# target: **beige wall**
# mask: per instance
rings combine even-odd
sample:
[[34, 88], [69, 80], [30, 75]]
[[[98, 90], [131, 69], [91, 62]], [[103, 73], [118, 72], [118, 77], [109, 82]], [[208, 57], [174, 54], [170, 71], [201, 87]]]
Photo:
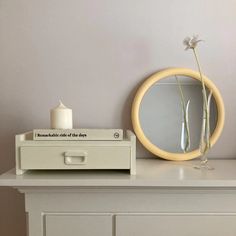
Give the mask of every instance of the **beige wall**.
[[[236, 111], [236, 94], [235, 90], [236, 82], [236, 72], [235, 68], [236, 58], [235, 42], [236, 34], [236, 0], [230, 0], [98, 0], [0, 0], [0, 147], [1, 151], [0, 162], [0, 174], [14, 166], [14, 135], [35, 128], [49, 127], [49, 109], [57, 104], [58, 99], [62, 99], [65, 104], [74, 109], [74, 127], [83, 127], [126, 128], [130, 127], [130, 105], [137, 86], [144, 78], [159, 69], [171, 66], [179, 66], [195, 68], [194, 60], [191, 54], [183, 50], [182, 40], [185, 36], [196, 33], [202, 36], [206, 42], [200, 46], [200, 54], [205, 73], [212, 79], [222, 92], [226, 108], [226, 123], [222, 137], [209, 155], [213, 157], [234, 158], [236, 153]], [[14, 190], [0, 188], [0, 235], [17, 236], [25, 235], [23, 197]], [[138, 156], [148, 156], [138, 145]]]

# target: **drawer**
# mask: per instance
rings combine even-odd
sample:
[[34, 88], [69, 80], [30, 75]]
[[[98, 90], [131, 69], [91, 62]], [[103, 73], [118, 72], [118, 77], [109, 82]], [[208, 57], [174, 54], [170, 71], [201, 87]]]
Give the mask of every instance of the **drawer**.
[[179, 236], [225, 236], [223, 235], [232, 236], [236, 236], [236, 215], [218, 214], [192, 214], [178, 214], [146, 215], [131, 215], [123, 216], [121, 215], [116, 217], [116, 236], [170, 236], [176, 235]]
[[68, 215], [62, 214], [60, 215], [46, 215], [45, 218], [45, 224], [46, 232], [45, 236], [100, 236], [112, 236], [112, 216], [108, 215], [91, 214], [83, 215]]
[[34, 146], [21, 146], [20, 149], [20, 161], [21, 169], [81, 169], [130, 169], [130, 147], [123, 146], [115, 147], [110, 146], [88, 147], [51, 147], [42, 146], [38, 147]]

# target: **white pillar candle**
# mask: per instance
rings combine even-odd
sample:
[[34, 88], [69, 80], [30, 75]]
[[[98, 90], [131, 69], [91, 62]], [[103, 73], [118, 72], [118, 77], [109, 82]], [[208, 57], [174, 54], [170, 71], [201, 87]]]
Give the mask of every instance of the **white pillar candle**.
[[72, 110], [63, 105], [61, 101], [60, 100], [60, 104], [56, 107], [57, 108], [51, 109], [50, 113], [51, 127], [53, 129], [72, 129], [73, 125], [72, 118]]

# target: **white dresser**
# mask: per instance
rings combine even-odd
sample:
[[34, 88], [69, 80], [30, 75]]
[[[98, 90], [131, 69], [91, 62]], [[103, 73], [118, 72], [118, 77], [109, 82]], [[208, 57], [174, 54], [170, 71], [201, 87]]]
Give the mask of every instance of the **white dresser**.
[[15, 176], [14, 169], [0, 176], [0, 186], [8, 186], [16, 188], [25, 195], [25, 206], [28, 217], [29, 236], [236, 236], [236, 160], [211, 160], [211, 165], [215, 167], [215, 171], [200, 171], [192, 168], [199, 161], [178, 162], [171, 162], [152, 159], [139, 159], [137, 163], [137, 175], [133, 176], [121, 171], [43, 171], [37, 172], [29, 171], [20, 176]]

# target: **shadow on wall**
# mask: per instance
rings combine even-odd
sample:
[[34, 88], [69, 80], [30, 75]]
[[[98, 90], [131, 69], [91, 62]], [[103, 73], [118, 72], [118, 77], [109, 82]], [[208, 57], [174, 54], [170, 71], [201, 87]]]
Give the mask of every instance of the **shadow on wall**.
[[[131, 117], [131, 113], [132, 105], [135, 95], [138, 89], [141, 85], [147, 78], [153, 74], [153, 73], [151, 74], [146, 76], [146, 78], [140, 81], [131, 91], [127, 97], [123, 106], [122, 117], [121, 116], [122, 128], [125, 130], [129, 129], [133, 131], [134, 132], [132, 125]], [[141, 158], [154, 157], [154, 155], [144, 148], [142, 144], [140, 143], [138, 139], [136, 139], [136, 146], [138, 155], [137, 158]]]
[[24, 206], [24, 195], [18, 192], [14, 189], [3, 187], [5, 188], [1, 188], [0, 193], [0, 207], [1, 211], [0, 218], [0, 235], [3, 236], [26, 236], [26, 216]]
[[[16, 190], [11, 188], [5, 187], [0, 187], [0, 225], [0, 236], [26, 236], [26, 218], [24, 202], [24, 195], [20, 193]], [[15, 112], [14, 107], [10, 105], [6, 108], [3, 108], [7, 106], [1, 106], [1, 120], [2, 124], [0, 135], [0, 148], [1, 152], [0, 161], [0, 174], [12, 168], [14, 168], [15, 164], [15, 134], [25, 132], [25, 127], [29, 128], [28, 122], [22, 114]], [[11, 110], [8, 109], [11, 108]]]

